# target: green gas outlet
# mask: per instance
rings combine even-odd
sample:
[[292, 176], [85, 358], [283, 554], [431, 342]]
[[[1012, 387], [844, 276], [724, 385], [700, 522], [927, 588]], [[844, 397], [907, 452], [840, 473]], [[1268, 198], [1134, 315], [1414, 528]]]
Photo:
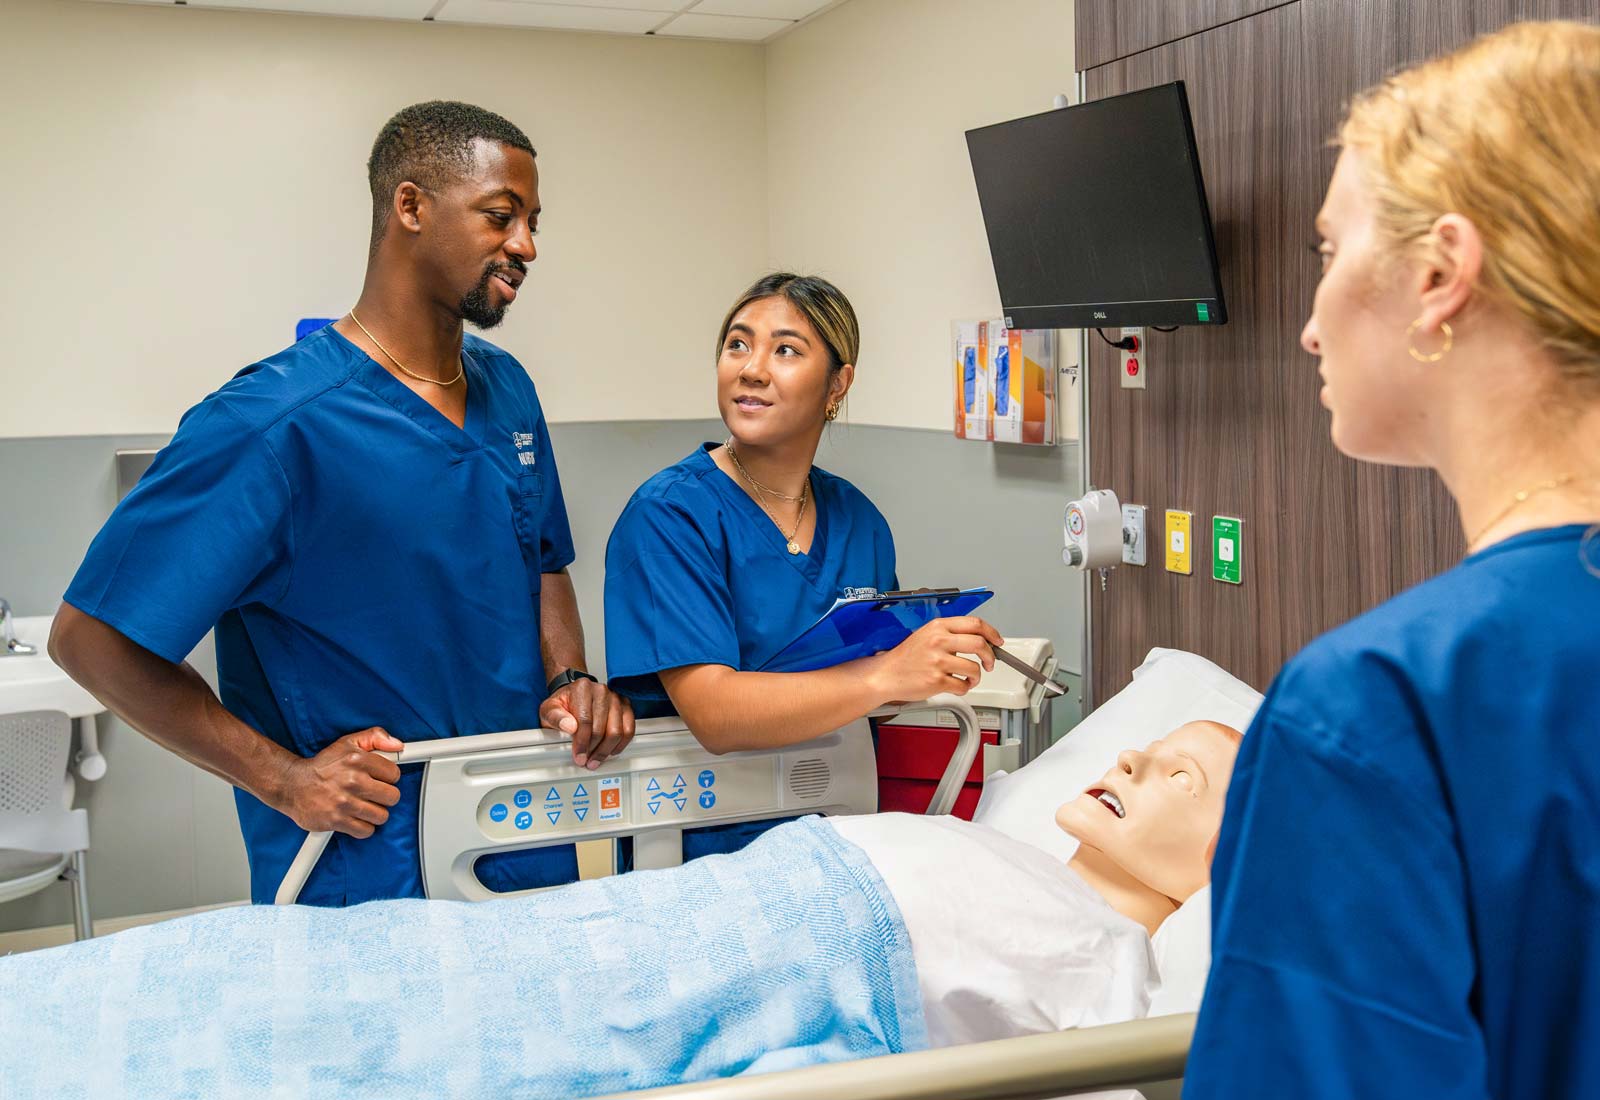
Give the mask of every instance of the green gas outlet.
[[1232, 517], [1214, 516], [1212, 535], [1212, 574], [1214, 580], [1234, 584], [1242, 584], [1242, 520]]

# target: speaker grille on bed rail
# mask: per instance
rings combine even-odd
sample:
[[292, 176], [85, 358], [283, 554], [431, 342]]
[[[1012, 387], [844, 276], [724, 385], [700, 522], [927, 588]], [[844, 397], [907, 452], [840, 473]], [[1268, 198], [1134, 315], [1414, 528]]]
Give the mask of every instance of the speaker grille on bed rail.
[[788, 769], [788, 784], [790, 792], [798, 798], [808, 800], [820, 798], [827, 792], [831, 781], [831, 771], [827, 761], [816, 758], [800, 760]]

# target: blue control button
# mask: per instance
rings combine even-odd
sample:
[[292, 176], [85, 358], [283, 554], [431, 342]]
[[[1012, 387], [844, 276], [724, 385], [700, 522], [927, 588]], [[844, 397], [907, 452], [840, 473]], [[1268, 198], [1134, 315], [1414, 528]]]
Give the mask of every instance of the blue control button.
[[650, 802], [648, 805], [651, 815], [654, 816], [658, 813], [661, 803], [659, 802]]
[[514, 819], [514, 824], [517, 829], [522, 830], [526, 830], [532, 826], [532, 816], [527, 812], [519, 812]]
[[686, 783], [681, 773], [679, 773], [675, 778], [672, 785], [674, 789], [681, 789], [685, 787]]
[[519, 790], [515, 792], [513, 801], [518, 808], [526, 808], [531, 802], [532, 798], [531, 793], [526, 790]]
[[700, 772], [698, 778], [699, 785], [703, 788], [709, 788], [713, 786], [715, 782], [715, 773], [708, 769]]
[[672, 799], [672, 800], [678, 812], [682, 812], [684, 810], [686, 803], [686, 798], [680, 797]]
[[496, 803], [490, 808], [489, 815], [491, 820], [497, 823], [505, 820], [508, 815], [508, 808], [502, 803]]
[[703, 790], [699, 797], [699, 804], [702, 809], [711, 809], [715, 804], [716, 800], [716, 796], [714, 792], [710, 790]]
[[584, 821], [589, 810], [586, 808], [578, 808], [574, 811], [579, 822]]
[[659, 791], [661, 788], [659, 782], [655, 777], [651, 777], [648, 782], [646, 787], [646, 791]]
[[552, 812], [547, 812], [546, 815], [552, 825], [556, 824], [561, 816], [561, 810], [557, 810]]
[[589, 797], [585, 787], [580, 783], [573, 792], [573, 797], [576, 799], [583, 799]]
[[557, 802], [561, 800], [561, 796], [559, 790], [552, 786], [548, 791], [545, 797], [545, 802]]

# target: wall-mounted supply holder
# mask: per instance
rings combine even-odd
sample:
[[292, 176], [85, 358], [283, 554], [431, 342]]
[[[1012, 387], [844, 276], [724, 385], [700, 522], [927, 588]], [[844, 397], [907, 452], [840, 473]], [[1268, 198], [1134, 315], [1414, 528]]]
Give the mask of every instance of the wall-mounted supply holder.
[[[1060, 355], [1057, 330], [1025, 330], [1011, 327], [1004, 318], [983, 321], [954, 321], [951, 328], [954, 363], [954, 428], [957, 438], [1019, 444], [1055, 445], [1059, 421], [1057, 394]], [[1071, 426], [1075, 435], [1078, 427], [1074, 416]]]

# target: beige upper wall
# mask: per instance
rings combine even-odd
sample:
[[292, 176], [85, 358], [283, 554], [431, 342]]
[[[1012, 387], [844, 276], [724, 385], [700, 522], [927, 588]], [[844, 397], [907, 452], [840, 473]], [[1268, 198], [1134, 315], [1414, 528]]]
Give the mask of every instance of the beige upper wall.
[[[964, 130], [1050, 109], [1055, 93], [1074, 94], [1073, 3], [1063, 0], [851, 0], [767, 47], [767, 130], [771, 258], [778, 265], [827, 275], [851, 297], [862, 322], [862, 354], [848, 413], [851, 422], [942, 429], [951, 428], [950, 321], [997, 315], [999, 301], [964, 139]], [[1062, 351], [1075, 357], [1075, 344], [1067, 339]]]
[[7, 219], [0, 265], [0, 437], [169, 432], [184, 410], [246, 364], [289, 343], [299, 317], [338, 315], [360, 290], [370, 215], [364, 163], [377, 129], [398, 107], [425, 98], [460, 98], [500, 111], [523, 128], [539, 151], [543, 203], [539, 259], [506, 323], [488, 335], [520, 357], [536, 379], [550, 420], [704, 417], [712, 403], [707, 346], [728, 302], [764, 265], [768, 255], [763, 53], [755, 46], [43, 0], [0, 0], [0, 204]]
[[852, 423], [949, 428], [949, 320], [995, 314], [999, 305], [963, 137], [964, 129], [1044, 109], [1073, 83], [1071, 0], [850, 0], [766, 47], [47, 0], [0, 0], [0, 102], [26, 108], [0, 112], [0, 201], [9, 215], [0, 267], [0, 323], [9, 337], [0, 355], [0, 437], [170, 432], [183, 411], [245, 364], [288, 343], [297, 318], [340, 314], [360, 289], [369, 213], [363, 162], [379, 126], [400, 105], [430, 97], [463, 98], [500, 111], [524, 128], [539, 149], [544, 207], [538, 261], [506, 324], [489, 334], [530, 367], [552, 421], [700, 418], [714, 411], [708, 344], [729, 300], [756, 275], [777, 265], [824, 273], [849, 292], [863, 319], [863, 361], [847, 416]]

